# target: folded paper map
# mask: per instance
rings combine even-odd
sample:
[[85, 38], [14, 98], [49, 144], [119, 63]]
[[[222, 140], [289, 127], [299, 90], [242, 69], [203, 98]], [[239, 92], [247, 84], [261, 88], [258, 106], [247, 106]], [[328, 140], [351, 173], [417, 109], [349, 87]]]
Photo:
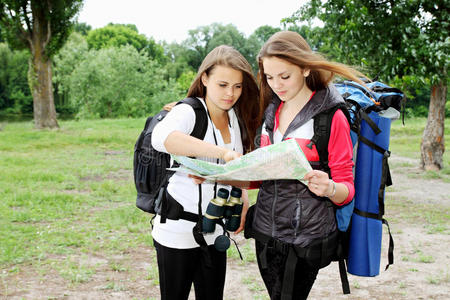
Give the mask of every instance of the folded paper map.
[[312, 169], [309, 163], [300, 147], [294, 139], [290, 139], [270, 146], [260, 148], [227, 163], [221, 165], [182, 156], [173, 155], [173, 159], [180, 163], [181, 167], [172, 169], [178, 171], [198, 176], [210, 180], [227, 180], [252, 181], [282, 179], [302, 179], [306, 173]]

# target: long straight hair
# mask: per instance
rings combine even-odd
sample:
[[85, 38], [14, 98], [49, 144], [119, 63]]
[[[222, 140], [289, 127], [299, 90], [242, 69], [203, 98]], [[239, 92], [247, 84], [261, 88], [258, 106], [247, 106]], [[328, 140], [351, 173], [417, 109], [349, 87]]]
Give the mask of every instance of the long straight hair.
[[240, 123], [242, 140], [245, 152], [253, 151], [254, 145], [253, 140], [254, 140], [259, 123], [260, 108], [258, 87], [250, 65], [240, 52], [230, 46], [222, 45], [213, 49], [204, 59], [198, 70], [197, 74], [189, 89], [187, 97], [195, 97], [206, 98], [206, 88], [203, 84], [201, 78], [203, 74], [209, 75], [216, 66], [220, 66], [229, 67], [242, 72], [243, 77], [242, 88], [242, 92], [237, 102], [233, 107]]
[[302, 69], [309, 69], [310, 73], [306, 80], [306, 85], [313, 91], [323, 89], [334, 79], [335, 75], [339, 75], [343, 77], [357, 82], [365, 86], [364, 82], [360, 78], [362, 77], [368, 79], [365, 75], [349, 66], [339, 63], [327, 61], [322, 55], [312, 50], [304, 38], [300, 34], [290, 31], [281, 31], [272, 35], [266, 42], [261, 49], [258, 55], [258, 62], [259, 66], [258, 79], [260, 86], [261, 109], [263, 112], [272, 100], [273, 92], [268, 84], [264, 71], [263, 62], [263, 58], [276, 57], [292, 64], [296, 65]]

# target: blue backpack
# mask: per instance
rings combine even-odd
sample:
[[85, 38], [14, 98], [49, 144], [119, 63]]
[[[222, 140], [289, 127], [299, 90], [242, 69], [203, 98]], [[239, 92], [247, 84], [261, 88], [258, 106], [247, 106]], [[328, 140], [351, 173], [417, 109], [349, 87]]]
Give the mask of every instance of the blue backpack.
[[[336, 259], [339, 263], [341, 279], [344, 294], [350, 293], [346, 272], [361, 276], [376, 276], [379, 272], [381, 246], [382, 224], [387, 224], [390, 238], [388, 254], [389, 263], [386, 268], [393, 263], [393, 254], [394, 244], [387, 221], [383, 218], [384, 212], [384, 199], [385, 187], [392, 184], [388, 163], [389, 151], [389, 137], [391, 120], [398, 118], [402, 109], [405, 99], [404, 93], [400, 90], [377, 81], [366, 83], [367, 88], [353, 81], [345, 81], [334, 84], [346, 102], [314, 116], [314, 135], [310, 142], [315, 144], [319, 154], [322, 168], [330, 174], [328, 163], [328, 144], [331, 128], [331, 122], [335, 112], [339, 109], [343, 111], [349, 121], [354, 152], [355, 197], [352, 201], [344, 206], [336, 206], [336, 218], [340, 236]], [[345, 266], [347, 262], [347, 271]]]

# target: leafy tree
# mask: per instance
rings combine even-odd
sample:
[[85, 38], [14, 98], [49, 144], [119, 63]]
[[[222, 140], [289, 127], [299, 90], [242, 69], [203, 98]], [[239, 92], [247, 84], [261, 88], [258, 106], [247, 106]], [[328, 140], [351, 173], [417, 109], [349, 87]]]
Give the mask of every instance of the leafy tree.
[[12, 113], [31, 113], [33, 108], [33, 102], [28, 85], [27, 76], [27, 69], [29, 57], [30, 55], [28, 50], [20, 50], [12, 51], [6, 43], [0, 43], [0, 64], [3, 68], [0, 68], [0, 110], [5, 110]]
[[110, 24], [104, 27], [92, 30], [88, 33], [87, 37], [87, 41], [89, 49], [93, 49], [97, 50], [113, 46], [113, 47], [117, 47], [125, 45], [130, 45], [140, 51], [146, 47], [147, 41], [146, 37], [130, 26], [119, 24]]
[[0, 0], [0, 24], [5, 32], [6, 37], [10, 46], [21, 49], [26, 48], [30, 50], [31, 56], [29, 67], [29, 83], [33, 98], [33, 108], [35, 127], [39, 128], [50, 127], [48, 128], [58, 127], [54, 102], [52, 83], [52, 67], [51, 58], [62, 46], [66, 40], [70, 31], [73, 18], [82, 6], [82, 0], [49, 0], [45, 1], [37, 0]]
[[197, 71], [188, 63], [191, 50], [187, 46], [176, 43], [167, 44], [166, 42], [163, 42], [163, 46], [165, 55], [167, 57], [167, 61], [165, 65], [167, 72], [168, 78], [179, 78], [183, 73], [191, 71], [192, 72]]
[[192, 71], [187, 71], [183, 73], [178, 77], [177, 82], [181, 89], [187, 94], [188, 91], [190, 87], [196, 76], [196, 73]]
[[74, 109], [70, 104], [69, 97], [70, 83], [72, 74], [78, 65], [85, 60], [88, 53], [88, 48], [86, 40], [82, 35], [74, 31], [69, 37], [66, 43], [54, 58], [54, 72], [53, 81], [55, 85], [56, 98], [55, 99], [55, 104], [57, 112], [72, 113]]
[[165, 62], [166, 59], [164, 55], [163, 47], [155, 42], [152, 38], [148, 39], [145, 35], [139, 33], [135, 25], [131, 24], [113, 24], [111, 23], [104, 27], [89, 31], [87, 38], [88, 48], [97, 50], [109, 47], [118, 47], [126, 45], [130, 45], [139, 51], [146, 51], [150, 57], [150, 58], [158, 60], [160, 62]]
[[74, 32], [76, 32], [84, 36], [88, 36], [86, 35], [92, 30], [92, 26], [85, 23], [84, 22], [80, 23], [78, 23], [78, 22], [74, 24]]
[[232, 46], [242, 53], [245, 57], [247, 53], [244, 49], [246, 43], [246, 39], [242, 33], [232, 24], [224, 25], [215, 23], [211, 25], [213, 34], [209, 42], [207, 49], [206, 49], [208, 53], [216, 47], [223, 44]]
[[239, 32], [237, 28], [232, 24], [224, 25], [218, 23], [214, 23], [206, 26], [201, 26], [193, 30], [189, 30], [189, 38], [183, 42], [183, 46], [189, 49], [185, 54], [186, 55], [188, 64], [195, 70], [197, 70], [205, 56], [218, 45], [225, 44], [231, 46], [242, 53], [244, 57], [250, 61], [254, 55], [250, 55], [250, 51], [246, 45], [247, 41], [243, 34]]
[[263, 45], [268, 39], [271, 36], [275, 33], [281, 30], [280, 28], [276, 27], [272, 27], [268, 25], [263, 26], [259, 27], [250, 35], [245, 44], [245, 53], [247, 54], [249, 63], [251, 64], [253, 71], [256, 74], [258, 70], [258, 66], [257, 57], [259, 51]]
[[[247, 41], [245, 46], [243, 46], [247, 49], [243, 52], [247, 54], [250, 63], [255, 73], [258, 71], [258, 67], [257, 56], [261, 48], [266, 41], [275, 33], [283, 29], [279, 27], [272, 27], [268, 25], [264, 25], [257, 28], [249, 37]], [[297, 32], [307, 39], [309, 43], [313, 49], [317, 49], [324, 43], [320, 38], [321, 36], [320, 31], [321, 29], [317, 27], [312, 28], [309, 26], [304, 25], [302, 26], [297, 26], [294, 21], [293, 21], [288, 18], [282, 20], [283, 25], [284, 29], [292, 31]]]
[[262, 46], [272, 35], [281, 30], [279, 27], [272, 27], [268, 25], [264, 25], [259, 27], [251, 34], [249, 38], [252, 38], [258, 41], [262, 48]]
[[429, 80], [431, 84], [431, 93], [429, 107], [428, 121], [424, 131], [421, 146], [421, 165], [428, 170], [434, 170], [443, 168], [445, 106], [447, 94], [448, 74], [450, 46], [449, 29], [450, 12], [448, 8], [448, 1], [444, 0], [433, 1], [423, 0], [392, 0], [388, 1], [366, 0], [331, 0], [324, 2], [317, 0], [311, 0], [292, 16], [293, 20], [309, 20], [315, 16], [324, 22], [323, 34], [330, 38], [330, 44], [336, 43], [337, 47], [344, 50], [345, 56], [351, 61], [358, 64], [367, 65], [368, 70], [373, 70], [373, 75], [378, 75], [385, 80], [391, 80], [396, 77], [414, 76], [420, 79], [416, 84], [424, 84], [425, 80]]
[[0, 46], [0, 64], [2, 67], [0, 70], [0, 109], [4, 109], [13, 105], [10, 102], [10, 94], [8, 90], [9, 84], [9, 72], [10, 72], [8, 64], [11, 59], [11, 51], [7, 44], [1, 43]]
[[84, 118], [110, 118], [128, 116], [138, 117], [147, 115], [151, 112], [159, 111], [163, 104], [181, 99], [182, 92], [176, 82], [164, 80], [165, 70], [156, 62], [150, 59], [146, 53], [139, 53], [133, 46], [127, 45], [119, 48], [113, 47], [89, 51], [85, 58], [75, 69], [70, 76], [69, 98], [73, 107], [79, 109], [77, 117]]

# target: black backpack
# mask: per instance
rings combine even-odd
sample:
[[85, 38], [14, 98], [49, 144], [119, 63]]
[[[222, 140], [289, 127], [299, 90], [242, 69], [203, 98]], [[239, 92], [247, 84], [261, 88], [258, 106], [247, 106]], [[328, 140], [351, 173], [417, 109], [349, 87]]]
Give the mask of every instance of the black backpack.
[[[157, 115], [148, 117], [143, 130], [136, 141], [134, 149], [134, 158], [133, 167], [135, 184], [137, 192], [136, 205], [139, 209], [152, 214], [156, 214], [157, 200], [167, 184], [170, 177], [174, 172], [166, 169], [170, 167], [170, 155], [156, 150], [152, 147], [151, 140], [154, 127], [167, 115], [168, 111], [163, 109]], [[207, 123], [208, 119], [206, 111], [200, 99], [194, 98], [185, 98], [177, 103], [176, 105], [183, 103], [189, 104], [194, 110], [196, 117], [196, 121], [191, 136], [195, 137], [199, 139], [203, 139], [207, 129]]]

